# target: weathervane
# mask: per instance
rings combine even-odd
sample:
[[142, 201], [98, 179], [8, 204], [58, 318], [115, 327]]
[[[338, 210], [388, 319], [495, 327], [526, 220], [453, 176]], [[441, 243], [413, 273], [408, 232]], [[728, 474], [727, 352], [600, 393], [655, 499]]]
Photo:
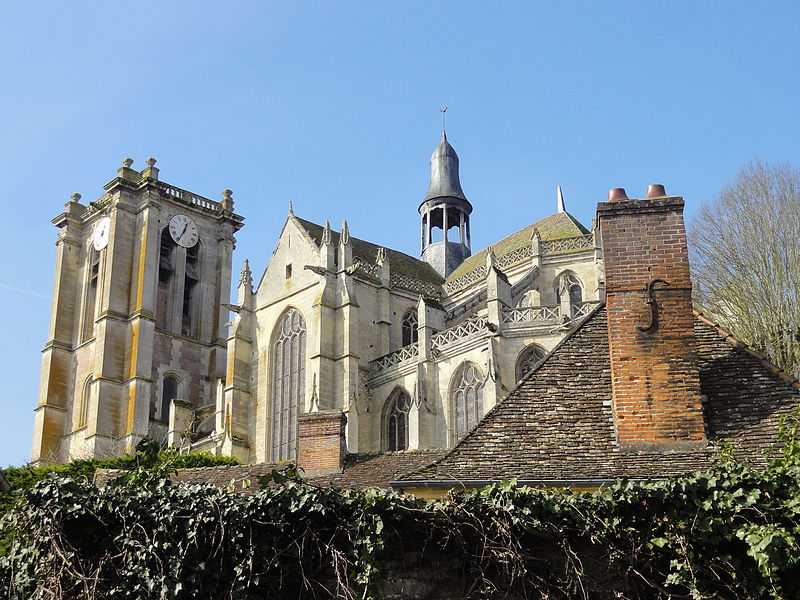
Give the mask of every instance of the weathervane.
[[443, 132], [446, 132], [446, 111], [449, 109], [446, 105], [439, 110], [442, 114]]

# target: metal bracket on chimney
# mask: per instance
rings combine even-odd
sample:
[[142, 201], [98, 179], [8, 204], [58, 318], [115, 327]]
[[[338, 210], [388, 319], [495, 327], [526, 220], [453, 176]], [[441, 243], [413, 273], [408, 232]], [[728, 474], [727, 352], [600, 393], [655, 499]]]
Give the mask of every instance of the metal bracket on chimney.
[[654, 330], [657, 326], [657, 318], [656, 303], [654, 295], [655, 290], [655, 286], [658, 282], [666, 286], [670, 286], [670, 283], [662, 279], [654, 279], [646, 285], [645, 290], [647, 294], [646, 307], [647, 305], [649, 318], [647, 326], [637, 326], [637, 330], [648, 333]]

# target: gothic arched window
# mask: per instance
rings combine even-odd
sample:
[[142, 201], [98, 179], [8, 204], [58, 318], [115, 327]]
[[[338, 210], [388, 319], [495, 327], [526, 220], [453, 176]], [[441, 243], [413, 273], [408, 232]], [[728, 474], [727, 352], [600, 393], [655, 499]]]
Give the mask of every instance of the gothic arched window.
[[546, 357], [546, 350], [537, 344], [532, 344], [524, 349], [517, 360], [516, 369], [516, 381], [519, 382], [528, 373], [538, 366], [541, 361]]
[[175, 375], [169, 374], [163, 378], [162, 385], [162, 392], [159, 418], [165, 421], [169, 421], [170, 411], [170, 405], [172, 400], [177, 399], [178, 395], [179, 383], [178, 379]]
[[402, 321], [402, 346], [404, 346], [418, 342], [418, 319], [416, 310], [409, 310], [404, 314]]
[[277, 326], [272, 349], [273, 380], [272, 399], [272, 461], [292, 460], [296, 458], [297, 426], [298, 415], [302, 410], [305, 391], [305, 336], [306, 330], [303, 317], [297, 310], [291, 309], [282, 317]]
[[557, 302], [559, 305], [564, 301], [568, 301], [571, 307], [571, 312], [570, 317], [575, 316], [578, 306], [583, 300], [581, 283], [577, 276], [570, 272], [565, 272], [559, 278], [555, 289]]
[[396, 451], [408, 449], [408, 413], [411, 407], [411, 399], [407, 391], [401, 388], [396, 388], [387, 401], [385, 415], [385, 431], [386, 449], [390, 451]]
[[528, 293], [524, 293], [518, 300], [515, 307], [518, 308], [527, 308], [531, 306], [530, 301], [530, 297]]
[[453, 380], [451, 388], [451, 393], [454, 421], [453, 431], [456, 439], [460, 438], [475, 426], [483, 415], [483, 390], [484, 378], [477, 366], [470, 362], [466, 362], [460, 366]]

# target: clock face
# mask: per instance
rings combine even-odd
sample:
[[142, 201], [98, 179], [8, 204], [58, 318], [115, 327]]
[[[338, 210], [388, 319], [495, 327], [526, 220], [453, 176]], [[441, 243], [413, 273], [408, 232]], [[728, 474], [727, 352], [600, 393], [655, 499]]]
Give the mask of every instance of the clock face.
[[189, 216], [183, 214], [179, 214], [172, 217], [169, 223], [169, 231], [172, 238], [177, 244], [185, 248], [193, 247], [197, 243], [199, 235], [197, 225]]
[[94, 226], [92, 239], [93, 241], [93, 246], [96, 251], [99, 251], [105, 248], [108, 244], [110, 231], [110, 224], [111, 220], [109, 216], [104, 216]]

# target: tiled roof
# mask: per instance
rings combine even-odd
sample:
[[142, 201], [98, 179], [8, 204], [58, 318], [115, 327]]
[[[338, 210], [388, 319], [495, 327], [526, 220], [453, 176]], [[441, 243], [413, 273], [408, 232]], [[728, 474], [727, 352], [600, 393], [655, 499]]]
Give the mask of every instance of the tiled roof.
[[[712, 446], [692, 451], [622, 452], [616, 443], [611, 405], [611, 384], [606, 315], [604, 307], [586, 321], [529, 375], [440, 461], [400, 479], [406, 481], [436, 481], [499, 480], [512, 477], [528, 480], [601, 480], [621, 477], [642, 478], [675, 475], [707, 467], [716, 452]], [[759, 357], [725, 340], [722, 332], [706, 320], [699, 318], [695, 321], [700, 369], [701, 391], [707, 398], [704, 405], [708, 439], [733, 443], [747, 459], [760, 463], [763, 451], [775, 443], [778, 419], [800, 403], [797, 386], [780, 377]]]
[[430, 464], [439, 459], [445, 454], [445, 450], [418, 450], [386, 453], [380, 454], [359, 454], [347, 456], [343, 472], [311, 479], [314, 483], [335, 485], [339, 487], [349, 488], [388, 487], [389, 482], [397, 479], [404, 474], [418, 470]]
[[[392, 271], [399, 274], [411, 276], [440, 286], [444, 280], [434, 268], [428, 263], [398, 251], [386, 248], [386, 256]], [[366, 262], [375, 263], [377, 254], [378, 245], [351, 236], [354, 257], [358, 257]], [[294, 216], [298, 224], [302, 226], [318, 247], [321, 243], [323, 226], [314, 223]], [[335, 246], [339, 243], [339, 233], [331, 230], [331, 241]]]
[[[549, 241], [579, 236], [590, 233], [580, 222], [567, 212], [557, 212], [517, 231], [507, 236], [491, 246], [496, 256], [500, 257], [526, 245], [530, 245], [533, 235], [534, 229], [539, 231], [541, 241]], [[486, 254], [489, 249], [483, 249], [467, 259], [460, 265], [447, 277], [447, 281], [452, 281], [462, 275], [486, 263]]]

